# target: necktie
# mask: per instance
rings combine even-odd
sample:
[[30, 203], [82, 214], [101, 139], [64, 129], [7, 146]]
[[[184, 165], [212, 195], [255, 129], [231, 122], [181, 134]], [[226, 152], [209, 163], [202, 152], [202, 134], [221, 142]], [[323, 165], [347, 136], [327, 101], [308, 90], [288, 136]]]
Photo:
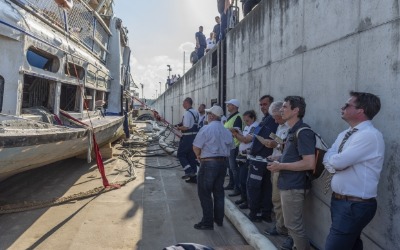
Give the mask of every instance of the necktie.
[[[359, 129], [355, 128], [352, 128], [354, 129], [349, 130], [345, 135], [340, 145], [339, 146], [338, 153], [341, 153], [343, 149], [344, 145], [351, 135], [357, 131]], [[326, 177], [325, 184], [325, 188], [324, 193], [325, 195], [328, 191], [330, 187], [331, 182], [333, 175], [334, 174], [328, 173]]]
[[341, 153], [343, 149], [344, 145], [348, 139], [352, 134], [358, 130], [357, 128], [353, 128], [353, 129], [348, 131], [345, 135], [339, 147], [338, 152], [339, 153]]

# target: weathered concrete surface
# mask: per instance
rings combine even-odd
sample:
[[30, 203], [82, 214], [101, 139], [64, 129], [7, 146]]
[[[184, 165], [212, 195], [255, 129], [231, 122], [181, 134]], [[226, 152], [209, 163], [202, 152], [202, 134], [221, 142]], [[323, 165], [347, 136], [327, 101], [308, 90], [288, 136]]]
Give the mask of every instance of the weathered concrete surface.
[[[400, 163], [400, 135], [392, 132], [397, 130], [400, 123], [400, 117], [392, 109], [399, 106], [400, 78], [400, 9], [398, 0], [379, 1], [375, 0], [336, 1], [322, 0], [307, 1], [301, 0], [264, 0], [234, 29], [227, 34], [227, 66], [226, 99], [237, 98], [242, 102], [241, 112], [251, 109], [258, 110], [258, 98], [264, 94], [272, 94], [278, 101], [289, 95], [303, 95], [308, 103], [305, 121], [321, 134], [328, 143], [332, 143], [339, 132], [346, 128], [347, 124], [340, 119], [340, 108], [347, 99], [349, 90], [371, 92], [381, 97], [382, 109], [374, 119], [374, 124], [383, 133], [386, 145], [385, 161], [378, 192], [378, 210], [376, 216], [364, 231], [363, 237], [366, 249], [396, 249], [400, 244], [400, 210], [400, 198], [396, 191], [400, 189], [400, 171], [398, 167]], [[196, 108], [201, 102], [210, 107], [212, 98], [220, 102], [218, 88], [218, 66], [212, 67], [212, 54], [209, 53], [184, 75], [182, 79], [163, 94], [155, 103], [155, 108], [165, 115], [166, 119], [175, 123], [179, 121], [184, 110], [181, 106], [184, 97], [192, 96]], [[307, 227], [310, 238], [317, 246], [322, 248], [330, 226], [329, 193], [325, 196], [321, 191], [321, 185], [316, 183], [311, 197], [308, 201]], [[220, 45], [213, 53], [221, 49]]]

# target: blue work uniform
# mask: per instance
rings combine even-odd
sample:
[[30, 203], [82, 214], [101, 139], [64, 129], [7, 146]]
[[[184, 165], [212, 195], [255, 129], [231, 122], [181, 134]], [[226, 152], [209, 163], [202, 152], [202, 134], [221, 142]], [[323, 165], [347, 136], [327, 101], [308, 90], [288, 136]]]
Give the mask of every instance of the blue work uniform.
[[177, 153], [177, 157], [184, 170], [186, 175], [195, 175], [197, 172], [197, 166], [196, 157], [194, 153], [192, 148], [192, 144], [196, 136], [198, 129], [199, 115], [197, 111], [192, 108], [186, 110], [183, 117], [182, 121], [182, 125], [189, 128], [188, 130], [182, 131], [182, 137], [180, 140], [178, 149]]

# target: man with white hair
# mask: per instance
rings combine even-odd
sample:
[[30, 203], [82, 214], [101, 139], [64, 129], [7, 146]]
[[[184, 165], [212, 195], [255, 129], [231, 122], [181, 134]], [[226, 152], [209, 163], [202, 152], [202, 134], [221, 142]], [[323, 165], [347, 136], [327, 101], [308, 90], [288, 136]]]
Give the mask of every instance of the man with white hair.
[[220, 119], [223, 114], [223, 109], [219, 106], [214, 106], [211, 108], [206, 110], [208, 117], [209, 124], [201, 129], [197, 135], [193, 143], [193, 150], [197, 158], [200, 162], [200, 166], [197, 179], [198, 185], [198, 194], [203, 212], [203, 217], [201, 221], [193, 226], [194, 228], [200, 230], [213, 230], [214, 221], [219, 226], [223, 226], [224, 210], [224, 192], [223, 185], [228, 165], [228, 158], [231, 148], [234, 147], [233, 139], [230, 132], [221, 124]]

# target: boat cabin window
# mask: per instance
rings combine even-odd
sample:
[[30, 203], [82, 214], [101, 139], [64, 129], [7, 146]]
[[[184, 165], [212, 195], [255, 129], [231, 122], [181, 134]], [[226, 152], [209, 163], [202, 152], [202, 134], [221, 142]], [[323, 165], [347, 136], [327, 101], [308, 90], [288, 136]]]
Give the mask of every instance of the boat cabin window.
[[[53, 110], [55, 94], [55, 90], [56, 84], [50, 80], [29, 75], [24, 75], [24, 81], [22, 97], [22, 109], [29, 109], [27, 108], [39, 107], [43, 107], [51, 111]], [[23, 110], [23, 114], [25, 111]]]
[[55, 73], [56, 72], [57, 72], [60, 66], [60, 65], [59, 61], [57, 57], [46, 52], [33, 47], [30, 47], [27, 52], [27, 60], [30, 65], [34, 67], [38, 68]]
[[0, 114], [2, 111], [3, 100], [4, 92], [4, 79], [1, 75], [0, 78]]
[[77, 91], [78, 86], [70, 85], [66, 84], [62, 84], [61, 88], [60, 101], [60, 109], [61, 109], [65, 111], [78, 111], [80, 110], [79, 105], [78, 101], [80, 100], [76, 99]]
[[79, 79], [82, 80], [83, 80], [84, 76], [85, 76], [85, 72], [83, 68], [80, 66], [69, 62], [65, 64], [64, 70], [66, 75], [71, 77], [78, 78], [77, 76], [79, 76]]

